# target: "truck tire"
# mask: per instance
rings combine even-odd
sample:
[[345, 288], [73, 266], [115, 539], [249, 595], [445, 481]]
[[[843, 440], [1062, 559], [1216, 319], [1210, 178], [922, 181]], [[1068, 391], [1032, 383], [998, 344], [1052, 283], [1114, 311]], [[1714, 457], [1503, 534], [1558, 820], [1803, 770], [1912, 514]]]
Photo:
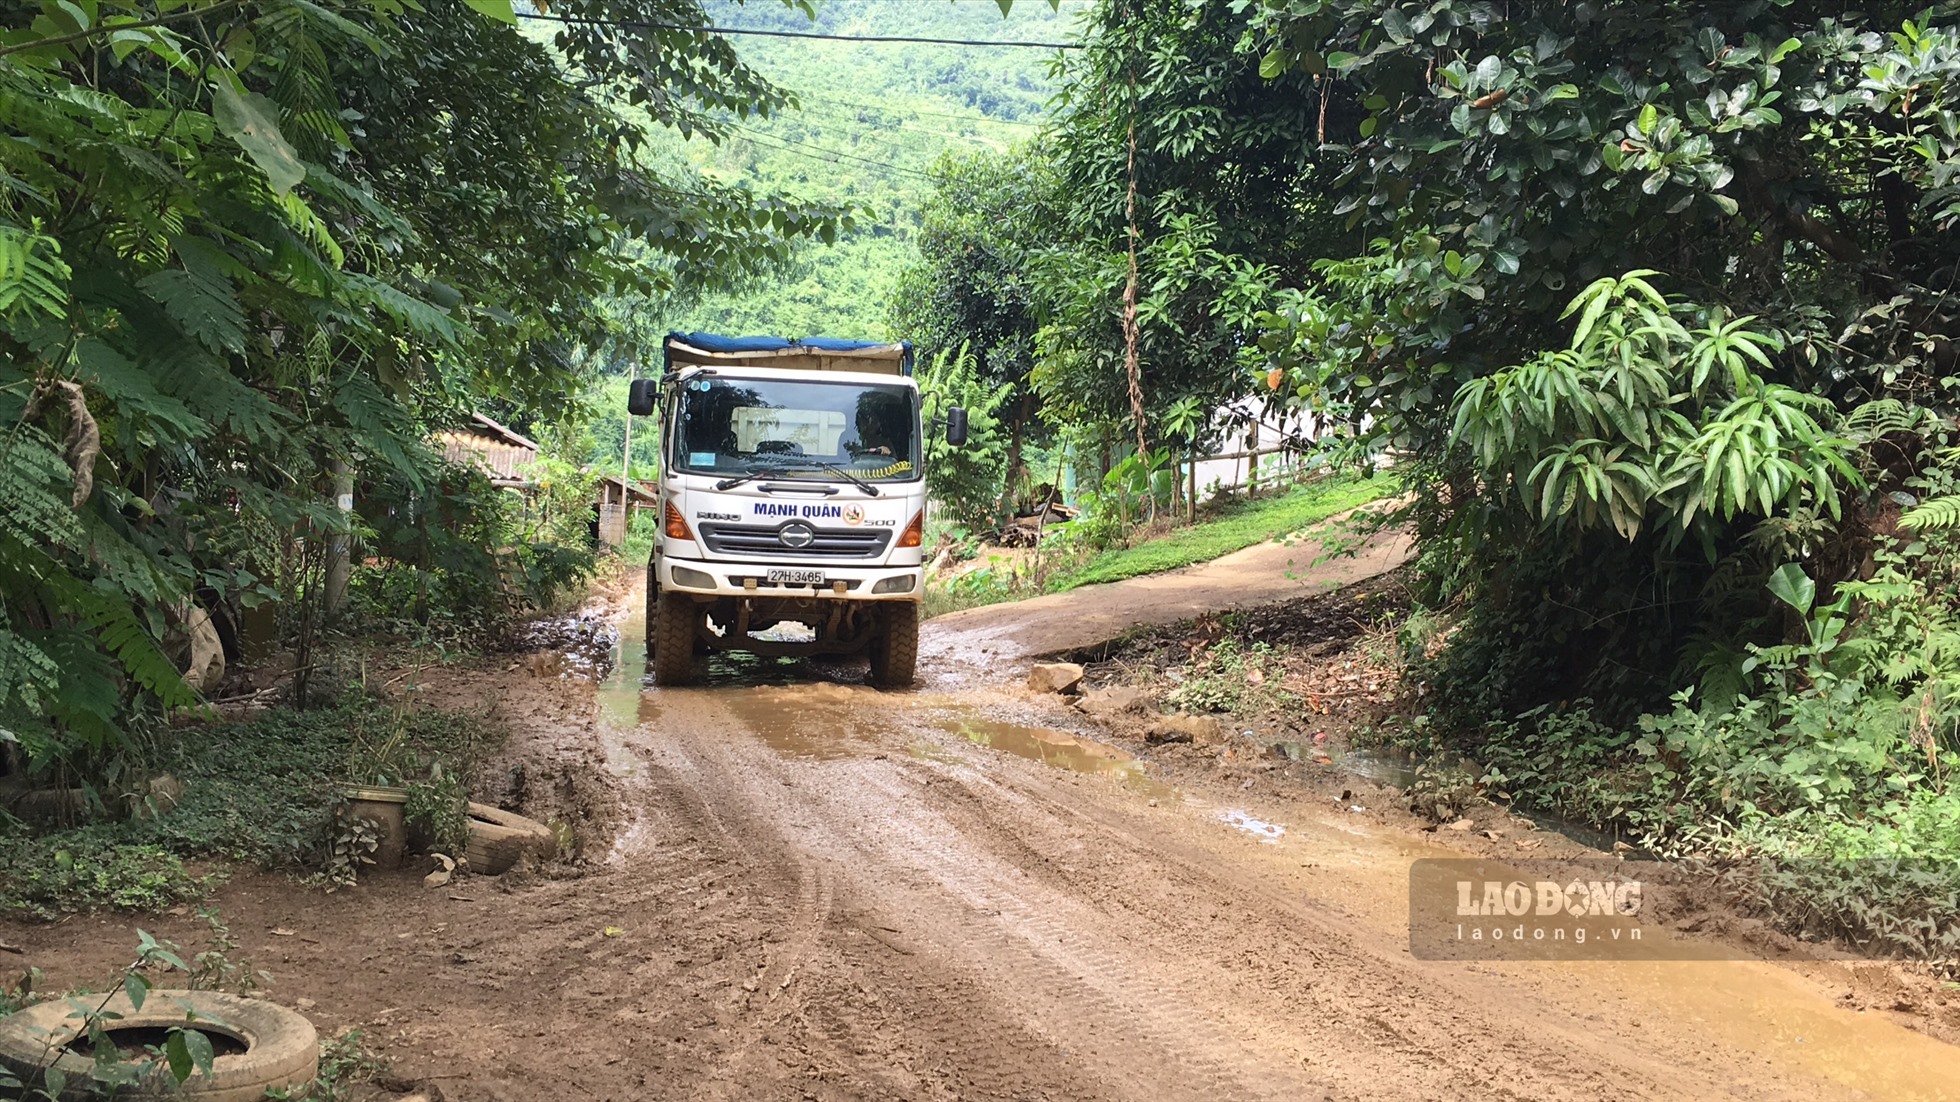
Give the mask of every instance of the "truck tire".
[[890, 602], [884, 611], [880, 632], [873, 638], [869, 648], [870, 670], [868, 680], [874, 686], [885, 688], [903, 688], [914, 684], [917, 660], [920, 605], [909, 602]]
[[650, 560], [646, 569], [646, 589], [644, 627], [644, 639], [650, 650], [654, 641], [656, 618], [656, 606], [660, 592], [656, 564]]
[[684, 594], [660, 594], [650, 612], [650, 632], [649, 647], [654, 685], [662, 687], [684, 686], [694, 679], [696, 626], [701, 616], [700, 607]]

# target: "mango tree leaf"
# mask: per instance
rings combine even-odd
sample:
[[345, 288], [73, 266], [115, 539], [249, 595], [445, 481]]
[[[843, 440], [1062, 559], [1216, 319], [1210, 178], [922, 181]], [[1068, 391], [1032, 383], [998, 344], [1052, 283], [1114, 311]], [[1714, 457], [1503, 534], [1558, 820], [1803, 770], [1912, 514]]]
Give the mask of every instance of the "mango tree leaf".
[[219, 129], [238, 144], [264, 172], [275, 191], [283, 195], [301, 182], [306, 174], [294, 148], [284, 136], [277, 123], [277, 107], [261, 94], [240, 91], [227, 80], [213, 82], [213, 114]]

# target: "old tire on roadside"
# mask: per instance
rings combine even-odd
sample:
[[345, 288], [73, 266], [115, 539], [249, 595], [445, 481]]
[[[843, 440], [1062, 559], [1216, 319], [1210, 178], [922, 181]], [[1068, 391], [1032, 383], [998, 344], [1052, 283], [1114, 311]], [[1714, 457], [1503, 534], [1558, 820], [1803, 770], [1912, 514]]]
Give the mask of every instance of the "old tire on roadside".
[[[317, 1075], [319, 1046], [315, 1026], [299, 1013], [267, 1001], [213, 992], [157, 989], [149, 992], [140, 1011], [120, 992], [104, 1003], [93, 997], [86, 1001], [90, 1012], [98, 1006], [121, 1017], [106, 1024], [114, 1031], [189, 1027], [226, 1036], [244, 1045], [245, 1052], [216, 1056], [209, 1076], [196, 1071], [180, 1086], [141, 1086], [117, 1096], [134, 1099], [187, 1098], [200, 1102], [255, 1102], [271, 1090], [295, 1090], [311, 1084]], [[94, 1060], [65, 1048], [87, 1030], [76, 1001], [64, 999], [36, 1004], [0, 1020], [0, 1062], [21, 1079], [35, 1082], [49, 1066], [66, 1074], [71, 1085], [61, 1098], [92, 1097]], [[159, 1070], [163, 1084], [171, 1084], [167, 1071]]]
[[868, 653], [870, 665], [868, 680], [874, 687], [901, 688], [911, 686], [915, 679], [918, 645], [920, 605], [914, 602], [888, 602], [881, 618], [880, 629], [871, 642]]
[[702, 616], [701, 607], [685, 594], [662, 593], [650, 611], [653, 624], [649, 645], [653, 681], [656, 686], [667, 687], [687, 685], [694, 680], [696, 628]]
[[538, 859], [548, 855], [556, 848], [556, 837], [548, 826], [535, 820], [485, 804], [470, 802], [468, 806], [469, 822], [468, 843], [465, 855], [470, 872], [480, 875], [499, 875], [514, 866], [527, 854]]

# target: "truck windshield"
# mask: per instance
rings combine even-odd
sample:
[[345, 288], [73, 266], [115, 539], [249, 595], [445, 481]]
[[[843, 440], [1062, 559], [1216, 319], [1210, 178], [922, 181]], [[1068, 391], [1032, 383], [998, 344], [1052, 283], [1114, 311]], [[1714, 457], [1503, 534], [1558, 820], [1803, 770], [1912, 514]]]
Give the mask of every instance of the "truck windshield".
[[688, 380], [681, 389], [672, 460], [677, 469], [700, 474], [747, 475], [762, 471], [781, 477], [827, 478], [824, 465], [841, 468], [866, 481], [910, 481], [920, 477], [920, 438], [916, 390], [896, 385], [707, 377]]

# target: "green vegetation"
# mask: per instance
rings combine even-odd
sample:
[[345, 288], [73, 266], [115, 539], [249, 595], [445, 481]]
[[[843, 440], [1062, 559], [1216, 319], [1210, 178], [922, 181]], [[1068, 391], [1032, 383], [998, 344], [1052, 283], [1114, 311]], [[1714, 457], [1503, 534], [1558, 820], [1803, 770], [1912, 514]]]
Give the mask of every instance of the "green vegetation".
[[928, 355], [919, 362], [918, 375], [926, 416], [935, 418], [956, 405], [968, 411], [968, 443], [957, 450], [935, 440], [927, 464], [928, 489], [935, 506], [955, 525], [969, 531], [987, 531], [1001, 522], [1006, 503], [1006, 478], [1009, 465], [1009, 440], [1000, 420], [1001, 408], [1009, 396], [1009, 385], [992, 383], [981, 376], [979, 362], [967, 344]]
[[[1443, 14], [1389, 20], [1363, 4], [1298, 2], [1267, 10], [1268, 69], [1338, 70], [1360, 109], [1338, 190], [1345, 208], [1385, 236], [1365, 254], [1320, 264], [1320, 283], [1283, 298], [1264, 338], [1296, 399], [1346, 413], [1353, 449], [1412, 449], [1425, 593], [1457, 629], [1417, 674], [1437, 703], [1427, 738], [1479, 757], [1496, 785], [1528, 804], [1631, 827], [1661, 850], [1827, 860], [1880, 853], [1960, 857], [1953, 821], [1960, 712], [1945, 689], [1954, 551], [1936, 504], [1957, 471], [1949, 433], [1956, 315], [1944, 304], [1955, 279], [1960, 66], [1954, 10], [1889, 5], [1847, 18], [1770, 5], [1717, 20], [1697, 4], [1587, 11], [1539, 5], [1532, 18], [1487, 24]], [[1952, 885], [1947, 878], [1899, 881], [1856, 919], [1867, 937]], [[1950, 952], [1949, 929], [1884, 934], [1912, 952]], [[1829, 194], [1822, 219], [1799, 194]]]
[[[1265, 642], [1242, 643], [1232, 635], [1225, 635], [1196, 655], [1177, 686], [1163, 700], [1176, 709], [1194, 712], [1229, 712], [1253, 714], [1282, 705], [1298, 705], [1297, 697], [1280, 689], [1279, 683], [1286, 670], [1277, 649]], [[1221, 624], [1229, 632], [1236, 625]]]
[[[454, 782], [490, 744], [479, 719], [454, 714], [357, 700], [337, 707], [307, 711], [273, 709], [248, 722], [179, 727], [149, 757], [153, 769], [183, 783], [180, 797], [152, 797], [147, 789], [91, 788], [90, 802], [133, 809], [129, 817], [31, 833], [16, 822], [0, 833], [0, 911], [46, 916], [101, 907], [154, 911], [200, 895], [207, 881], [184, 863], [190, 859], [220, 857], [293, 872], [319, 872], [326, 867], [331, 824], [342, 786], [354, 779], [410, 784], [411, 796], [432, 808], [459, 792]], [[382, 742], [392, 747], [384, 774], [376, 775], [373, 747]]]
[[[968, 151], [1003, 151], [1035, 134], [1054, 88], [1047, 51], [744, 37], [737, 40], [745, 63], [795, 98], [795, 107], [766, 118], [731, 119], [729, 141], [690, 141], [676, 151], [709, 178], [751, 183], [758, 188], [858, 208], [860, 217], [832, 243], [801, 249], [788, 276], [755, 280], [735, 290], [706, 294], [697, 304], [659, 320], [667, 328], [721, 332], [912, 337], [888, 326], [888, 304], [900, 273], [916, 260], [922, 212], [943, 154]], [[1016, 5], [1005, 17], [993, 0], [895, 4], [869, 0], [823, 0], [811, 18], [789, 6], [713, 0], [705, 6], [711, 24], [837, 34], [1067, 41], [1085, 4], [1072, 0], [1053, 10], [1047, 3]], [[956, 342], [923, 345], [928, 351], [954, 347]]]
[[1195, 525], [1181, 527], [1130, 546], [1105, 550], [1082, 564], [1058, 574], [1048, 582], [1048, 591], [1062, 591], [1083, 585], [1115, 581], [1205, 562], [1268, 540], [1300, 536], [1305, 529], [1328, 518], [1394, 494], [1400, 485], [1393, 475], [1378, 475], [1366, 478], [1342, 475], [1302, 486], [1280, 496], [1233, 502]]
[[[1826, 858], [1890, 854], [1945, 858], [1945, 878], [1891, 877], [1858, 929], [1916, 952], [1951, 953], [1951, 923], [1910, 933], [1912, 917], [1953, 888], [1960, 718], [1947, 625], [1959, 612], [1960, 453], [1953, 393], [1960, 366], [1960, 4], [1647, 4], [1273, 0], [1257, 5], [1103, 0], [1084, 22], [1085, 50], [1066, 59], [1053, 123], [1022, 151], [958, 162], [940, 188], [943, 241], [903, 283], [902, 309], [989, 353], [983, 379], [1026, 387], [1058, 440], [1134, 443], [1090, 501], [1091, 544], [1121, 542], [1135, 503], [1161, 508], [1160, 469], [1230, 430], [1206, 414], [1233, 398], [1309, 419], [1330, 462], [1362, 465], [1395, 453], [1418, 543], [1416, 641], [1408, 672], [1426, 703], [1404, 732], [1414, 744], [1481, 762], [1488, 784], [1527, 805], [1630, 830], [1664, 852]], [[1046, 238], [988, 212], [972, 180], [1020, 180]]]
[[[445, 467], [423, 441], [480, 410], [537, 433], [579, 416], [565, 404], [626, 334], [619, 305], [697, 295], [786, 264], [796, 239], [833, 236], [851, 221], [839, 207], [726, 184], [659, 156], [659, 134], [730, 135], [724, 117], [774, 115], [787, 101], [718, 37], [694, 32], [706, 16], [691, 0], [554, 7], [581, 27], [527, 38], [506, 3], [171, 3], [165, 16], [139, 0], [75, 5], [49, 0], [8, 9], [0, 71], [11, 136], [0, 155], [0, 419], [6, 434], [0, 481], [0, 742], [36, 775], [102, 780], [131, 765], [135, 734], [195, 697], [168, 652], [183, 643], [196, 606], [235, 624], [246, 609], [271, 603], [305, 670], [323, 624], [327, 546], [353, 535], [389, 567], [363, 583], [369, 609], [406, 610], [407, 619], [494, 606], [485, 582], [519, 572], [534, 599], [576, 583], [591, 563], [556, 519], [532, 524], [501, 493]], [[335, 507], [337, 466], [345, 463], [364, 511], [356, 522]], [[622, 16], [650, 22], [633, 30], [604, 23]]]

